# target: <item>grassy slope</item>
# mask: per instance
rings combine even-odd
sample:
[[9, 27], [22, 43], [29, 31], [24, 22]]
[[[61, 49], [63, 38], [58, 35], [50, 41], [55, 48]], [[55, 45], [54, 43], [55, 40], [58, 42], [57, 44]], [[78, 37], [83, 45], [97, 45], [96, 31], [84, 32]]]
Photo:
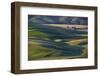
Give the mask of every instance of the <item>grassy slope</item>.
[[88, 43], [87, 38], [84, 39], [79, 39], [71, 40], [67, 42], [65, 43], [67, 43], [71, 46], [79, 46], [84, 48], [82, 51], [84, 52], [79, 56], [82, 57], [87, 57], [87, 41]]

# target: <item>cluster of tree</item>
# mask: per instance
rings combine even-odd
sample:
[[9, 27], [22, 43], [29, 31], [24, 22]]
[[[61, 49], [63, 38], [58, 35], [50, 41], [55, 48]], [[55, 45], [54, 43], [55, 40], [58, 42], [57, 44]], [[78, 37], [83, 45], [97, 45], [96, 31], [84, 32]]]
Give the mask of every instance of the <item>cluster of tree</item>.
[[86, 27], [83, 28], [79, 27], [71, 27], [67, 26], [66, 29], [78, 30], [89, 29]]

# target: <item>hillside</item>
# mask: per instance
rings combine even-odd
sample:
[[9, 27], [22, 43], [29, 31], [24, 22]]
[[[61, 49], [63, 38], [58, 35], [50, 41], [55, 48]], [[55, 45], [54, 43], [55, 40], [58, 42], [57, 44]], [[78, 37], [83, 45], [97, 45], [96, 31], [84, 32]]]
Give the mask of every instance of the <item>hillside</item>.
[[[66, 29], [67, 28], [65, 27], [70, 25], [65, 25], [61, 24], [57, 25], [53, 24], [32, 24], [34, 25], [29, 25], [28, 37], [29, 37], [28, 41], [28, 45], [29, 49], [28, 54], [29, 57], [27, 58], [30, 60], [35, 60], [39, 59], [37, 60], [46, 59], [58, 59], [69, 58], [67, 59], [72, 58], [83, 58], [87, 57], [87, 31], [76, 30]], [[86, 26], [82, 25], [84, 26], [79, 26], [81, 28], [87, 27], [86, 28], [88, 27]], [[75, 25], [75, 27], [79, 27], [77, 26], [79, 25]]]

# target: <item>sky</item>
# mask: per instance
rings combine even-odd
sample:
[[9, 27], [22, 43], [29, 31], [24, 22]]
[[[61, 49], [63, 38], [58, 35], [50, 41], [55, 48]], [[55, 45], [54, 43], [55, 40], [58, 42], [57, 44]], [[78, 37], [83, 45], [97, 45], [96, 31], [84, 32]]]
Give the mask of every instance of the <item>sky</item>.
[[28, 15], [28, 24], [71, 24], [84, 25], [88, 25], [88, 17], [77, 17], [71, 16], [73, 17], [69, 16], [54, 16], [40, 15]]

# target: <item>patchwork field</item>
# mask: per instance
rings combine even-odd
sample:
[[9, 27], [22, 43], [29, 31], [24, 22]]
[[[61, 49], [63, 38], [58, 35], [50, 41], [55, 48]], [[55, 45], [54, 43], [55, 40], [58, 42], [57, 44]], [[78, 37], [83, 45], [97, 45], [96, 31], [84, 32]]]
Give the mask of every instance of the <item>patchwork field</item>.
[[[87, 53], [88, 46], [87, 48], [88, 42], [88, 36], [87, 36], [88, 34], [86, 29], [81, 31], [79, 28], [79, 30], [77, 29], [67, 29], [63, 27], [66, 26], [61, 24], [59, 25], [51, 24], [53, 25], [45, 24], [31, 24], [33, 25], [29, 25], [28, 30], [28, 60], [43, 60], [48, 59], [46, 60], [51, 59], [67, 59], [82, 58], [87, 58], [88, 56], [88, 51]], [[81, 29], [83, 28], [85, 27], [81, 27]]]

